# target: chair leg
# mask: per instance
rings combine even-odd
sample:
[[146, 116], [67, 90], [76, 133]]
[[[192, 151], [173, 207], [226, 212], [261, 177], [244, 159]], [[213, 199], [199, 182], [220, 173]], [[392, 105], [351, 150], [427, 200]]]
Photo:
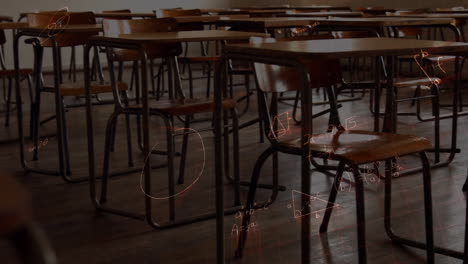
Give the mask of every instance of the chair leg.
[[356, 208], [357, 220], [358, 243], [358, 247], [359, 263], [363, 264], [367, 263], [367, 253], [366, 238], [365, 221], [364, 190], [363, 181], [357, 166], [353, 166], [353, 173], [355, 181]]
[[154, 60], [152, 59], [150, 59], [150, 64], [149, 66], [150, 70], [150, 74], [151, 84], [153, 96], [157, 95], [156, 94], [156, 89], [155, 82], [154, 77], [155, 79], [154, 70]]
[[192, 70], [191, 65], [192, 64], [188, 63], [188, 67], [189, 81], [189, 94], [190, 98], [193, 98], [193, 74]]
[[32, 138], [34, 133], [33, 128], [34, 130], [34, 120], [33, 118], [34, 114], [32, 105], [34, 101], [34, 95], [32, 89], [32, 83], [30, 74], [25, 76], [26, 79], [28, 88], [30, 105], [31, 105], [30, 112], [30, 137]]
[[252, 175], [251, 181], [246, 203], [244, 209], [244, 213], [242, 219], [242, 224], [238, 242], [238, 247], [236, 251], [235, 256], [239, 258], [242, 257], [243, 251], [247, 237], [247, 228], [249, 224], [250, 220], [251, 213], [250, 213], [254, 206], [254, 200], [262, 166], [269, 156], [276, 152], [278, 152], [271, 146], [265, 150], [260, 156], [256, 162], [254, 168]]
[[68, 130], [67, 128], [66, 115], [64, 103], [62, 98], [61, 106], [62, 110], [62, 116], [61, 114], [62, 120], [62, 124], [64, 143], [64, 155], [65, 159], [66, 171], [67, 175], [71, 175], [71, 165], [70, 161], [69, 142]]
[[157, 76], [158, 76], [157, 79], [156, 98], [156, 100], [159, 100], [161, 96], [161, 84], [164, 72], [164, 61], [161, 61], [161, 64], [159, 66]]
[[[416, 98], [420, 96], [420, 86], [417, 86], [417, 87], [414, 92], [413, 97], [414, 98]], [[411, 106], [414, 106], [417, 101], [418, 101], [417, 99], [413, 99], [412, 101], [411, 99]], [[419, 104], [418, 107], [419, 109]]]
[[12, 233], [8, 234], [8, 238], [15, 247], [18, 253], [19, 259], [23, 263], [50, 264], [54, 264], [58, 263], [56, 255], [50, 243], [46, 237], [45, 233], [35, 222], [31, 222]]
[[127, 141], [127, 147], [128, 161], [128, 165], [129, 167], [133, 167], [134, 166], [133, 155], [132, 140], [130, 122], [130, 116], [129, 114], [125, 114], [126, 129]]
[[9, 126], [10, 116], [11, 99], [12, 89], [12, 84], [13, 82], [12, 78], [8, 78], [8, 88], [7, 92], [6, 109], [5, 113], [6, 111], [5, 127], [7, 127]]
[[118, 64], [118, 81], [122, 81], [123, 77], [123, 61], [119, 61]]
[[166, 128], [167, 150], [168, 175], [168, 183], [169, 191], [168, 189], [169, 203], [169, 215], [170, 221], [175, 221], [175, 201], [174, 196], [175, 192], [174, 177], [174, 159], [175, 155], [174, 151], [175, 149], [174, 147], [173, 124], [169, 118], [165, 117], [164, 116], [164, 120]]
[[207, 82], [206, 97], [208, 98], [210, 97], [211, 83], [211, 72], [212, 70], [211, 63], [207, 63]]
[[230, 175], [230, 159], [229, 140], [229, 127], [227, 126], [228, 122], [228, 116], [227, 111], [224, 111], [223, 118], [224, 133], [223, 131], [224, 138], [224, 144], [223, 148], [224, 152], [224, 172], [225, 176], [228, 180], [232, 180], [231, 176]]
[[466, 200], [465, 209], [465, 233], [464, 252], [464, 259], [463, 264], [468, 264], [468, 197], [466, 194], [466, 193], [468, 190], [468, 175], [467, 173], [467, 178], [462, 189], [465, 194], [465, 202]]
[[101, 191], [100, 202], [102, 203], [106, 203], [107, 199], [107, 195], [109, 174], [109, 162], [111, 149], [112, 139], [112, 134], [114, 130], [114, 126], [116, 125], [116, 121], [119, 114], [119, 112], [115, 111], [114, 111], [109, 118], [107, 123], [106, 130], [105, 138], [104, 153], [103, 170], [101, 187]]
[[72, 80], [72, 76], [74, 75], [75, 57], [75, 48], [73, 45], [71, 48], [71, 52], [69, 68], [68, 75], [68, 80]]
[[299, 99], [300, 101], [301, 94], [298, 90], [296, 93], [296, 95], [295, 99], [292, 113], [293, 119], [296, 123], [300, 123], [300, 119], [299, 121], [296, 117], [296, 115], [298, 107]]
[[64, 180], [68, 182], [69, 178], [67, 175], [64, 154], [65, 153], [64, 148], [65, 141], [63, 127], [64, 126], [63, 122], [64, 118], [61, 116], [66, 114], [65, 113], [62, 106], [63, 102], [60, 96], [56, 94], [55, 97], [56, 107], [55, 105], [56, 110], [56, 114], [57, 136], [58, 142], [59, 164], [59, 170], [60, 174]]
[[327, 232], [330, 218], [334, 207], [334, 205], [338, 191], [339, 190], [345, 164], [344, 162], [340, 162], [338, 168], [334, 181], [332, 189], [331, 189], [329, 197], [328, 202], [322, 222], [320, 228], [320, 233], [322, 233]]
[[423, 151], [420, 155], [423, 167], [423, 178], [424, 192], [426, 236], [426, 244], [410, 240], [397, 236], [393, 231], [391, 225], [391, 195], [392, 165], [390, 160], [385, 161], [385, 194], [384, 213], [385, 211], [384, 220], [386, 233], [393, 242], [399, 244], [403, 244], [414, 247], [424, 249], [427, 251], [427, 263], [434, 263], [434, 245], [433, 232], [432, 209], [432, 200], [430, 176], [430, 166], [425, 153]]
[[38, 160], [38, 151], [39, 153], [38, 143], [40, 136], [40, 121], [41, 101], [41, 91], [36, 89], [35, 102], [31, 104], [32, 111], [32, 115], [31, 118], [33, 119], [32, 126], [33, 124], [33, 128], [32, 130], [33, 134], [32, 136], [34, 148], [33, 155], [33, 160]]
[[234, 110], [231, 110], [232, 121], [233, 135], [233, 155], [234, 177], [234, 205], [237, 206], [241, 204], [240, 197], [240, 168], [239, 145], [239, 140], [238, 119], [238, 115], [236, 109], [232, 109]]
[[[265, 125], [261, 116], [260, 111], [259, 112], [258, 116], [259, 120], [258, 122], [259, 126], [259, 139], [260, 143], [264, 143], [264, 125]], [[261, 103], [260, 99], [261, 100], [263, 99], [262, 96], [258, 95], [257, 96], [257, 107], [259, 107]], [[258, 92], [258, 88], [257, 86], [257, 90]]]
[[423, 166], [423, 174], [424, 196], [425, 218], [425, 225], [427, 252], [427, 263], [434, 264], [434, 241], [433, 226], [432, 203], [432, 193], [430, 169], [430, 165], [425, 152], [421, 152], [420, 155]]
[[438, 163], [440, 160], [440, 111], [439, 98], [440, 100], [439, 93], [439, 88], [437, 85], [433, 85], [432, 89], [433, 93], [432, 104], [432, 110], [434, 117], [434, 143], [435, 153], [434, 151], [435, 157], [435, 163]]
[[[129, 167], [133, 167], [134, 166], [133, 155], [132, 141], [130, 120], [130, 116], [127, 112], [125, 115], [126, 130], [127, 140], [127, 149], [128, 161], [128, 165]], [[128, 97], [125, 91], [123, 91], [121, 97], [124, 98], [124, 104], [127, 108], [129, 104], [128, 100]]]
[[[185, 167], [187, 152], [188, 143], [189, 135], [188, 131], [184, 131], [182, 146], [180, 164], [178, 184], [184, 184]], [[189, 129], [190, 127], [190, 115], [185, 116], [185, 124], [184, 126], [185, 130]]]
[[111, 152], [114, 152], [115, 150], [115, 144], [116, 132], [118, 119], [114, 122], [116, 123], [113, 127], [112, 133], [111, 136]]

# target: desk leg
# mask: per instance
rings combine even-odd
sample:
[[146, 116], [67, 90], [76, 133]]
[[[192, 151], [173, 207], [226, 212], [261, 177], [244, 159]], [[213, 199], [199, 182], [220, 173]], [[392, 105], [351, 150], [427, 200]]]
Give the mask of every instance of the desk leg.
[[16, 90], [15, 94], [16, 96], [17, 114], [18, 136], [19, 137], [20, 155], [21, 165], [23, 169], [27, 168], [24, 151], [24, 144], [23, 121], [22, 105], [21, 98], [20, 77], [19, 54], [19, 45], [18, 41], [22, 34], [17, 34], [14, 38], [13, 49], [14, 47], [14, 57], [15, 79], [15, 86]]
[[[302, 146], [301, 165], [301, 192], [304, 194], [309, 194], [311, 185], [310, 164], [309, 156], [310, 154], [310, 146], [309, 142], [312, 131], [312, 97], [308, 75], [304, 67], [300, 65], [302, 72], [300, 72], [302, 77], [302, 99], [301, 103], [303, 107], [301, 108], [302, 120], [302, 127], [301, 142]], [[310, 263], [310, 225], [311, 211], [309, 206], [310, 204], [310, 197], [307, 195], [302, 195], [301, 204], [301, 208], [303, 208], [301, 220], [301, 263], [306, 264]]]
[[374, 105], [373, 103], [374, 109], [374, 131], [376, 132], [380, 131], [380, 106], [381, 88], [382, 90], [381, 83], [381, 72], [382, 68], [380, 66], [382, 62], [381, 59], [383, 58], [379, 57], [375, 57], [375, 67], [376, 65], [375, 72], [375, 83], [376, 85], [374, 93]]
[[[393, 56], [389, 56], [386, 58], [387, 66], [387, 72], [386, 93], [386, 97], [385, 112], [384, 123], [382, 131], [385, 132], [396, 133], [396, 122], [397, 104], [395, 101], [395, 93], [393, 85], [395, 57]], [[378, 112], [375, 113], [378, 114]]]
[[222, 137], [222, 129], [221, 125], [222, 117], [222, 92], [226, 84], [225, 79], [225, 69], [227, 61], [227, 58], [223, 55], [218, 66], [215, 68], [215, 82], [216, 86], [214, 89], [214, 96], [215, 110], [213, 114], [214, 124], [214, 133], [215, 137], [214, 141], [215, 149], [215, 163], [216, 197], [216, 233], [217, 263], [222, 264], [225, 262], [224, 228], [224, 211], [223, 174]]

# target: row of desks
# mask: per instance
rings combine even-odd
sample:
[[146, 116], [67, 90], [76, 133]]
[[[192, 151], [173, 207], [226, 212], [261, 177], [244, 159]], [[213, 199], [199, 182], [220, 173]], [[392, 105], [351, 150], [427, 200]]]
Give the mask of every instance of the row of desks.
[[[285, 17], [251, 18], [250, 17], [238, 18], [208, 17], [180, 17], [176, 18], [179, 23], [193, 23], [197, 22], [208, 23], [215, 23], [221, 26], [229, 26], [256, 29], [261, 28], [299, 27], [314, 24], [321, 26], [351, 26], [366, 27], [407, 26], [449, 25], [453, 24], [454, 20], [449, 18], [440, 18], [436, 17], [432, 18], [431, 17], [384, 17], [362, 18], [340, 18], [336, 17], [332, 18]], [[28, 27], [28, 23], [16, 22], [7, 22], [5, 23], [0, 23], [0, 29], [19, 29]], [[95, 28], [98, 29], [102, 27], [99, 25], [89, 25], [89, 29]], [[73, 24], [66, 27], [73, 28]]]
[[[271, 62], [300, 66], [304, 59], [357, 57], [366, 56], [385, 56], [414, 55], [414, 52], [423, 50], [429, 53], [461, 53], [466, 54], [468, 50], [468, 43], [462, 43], [380, 38], [329, 40], [275, 43], [255, 45], [227, 45], [224, 50], [221, 65], [225, 65], [229, 59], [249, 58], [250, 61]], [[293, 27], [313, 24], [318, 22], [317, 27], [353, 27], [420, 26], [428, 26], [452, 25], [454, 19], [446, 18], [403, 17], [345, 18], [307, 18], [277, 17], [275, 18], [231, 18], [218, 21], [225, 25], [236, 26], [243, 25], [266, 28], [285, 27]], [[137, 48], [147, 41], [166, 43], [173, 42], [208, 41], [238, 39], [247, 39], [251, 36], [265, 36], [264, 34], [244, 32], [226, 31], [193, 31], [120, 35], [119, 38], [92, 37], [88, 45], [120, 47], [127, 45]], [[223, 220], [224, 214], [222, 138], [222, 124], [221, 93], [225, 77], [220, 76], [223, 72], [218, 69], [216, 78], [215, 101], [216, 107], [214, 120], [215, 136], [215, 161], [217, 224], [217, 245], [218, 263], [224, 263], [224, 237]], [[91, 99], [88, 85], [87, 106], [87, 131], [88, 139], [90, 187], [95, 188], [94, 184], [96, 171], [93, 135]], [[148, 88], [147, 80], [142, 80], [143, 130], [143, 155], [147, 156], [151, 153], [150, 148]], [[1, 23], [0, 29], [14, 28], [18, 29], [19, 34], [47, 37], [57, 33], [44, 28], [28, 28], [26, 23]], [[99, 25], [70, 25], [54, 31], [67, 32], [85, 32], [94, 31], [98, 32], [102, 30]], [[391, 108], [390, 103], [386, 113], [386, 131], [395, 132], [394, 128], [396, 108]], [[16, 46], [15, 51], [15, 67], [17, 71], [16, 90], [16, 101], [21, 103], [21, 96], [19, 86], [19, 54]], [[302, 174], [303, 189], [309, 189], [310, 178], [309, 169], [303, 167]], [[144, 172], [145, 179], [151, 179], [151, 165], [148, 159]], [[20, 145], [22, 153], [24, 150], [24, 137], [23, 132], [19, 130]], [[386, 89], [387, 95], [387, 101], [394, 97], [394, 89]], [[18, 104], [18, 119], [22, 121], [22, 105]], [[313, 133], [309, 126], [302, 133]], [[310, 163], [306, 156], [302, 161], [305, 165]], [[153, 220], [147, 215], [142, 215], [141, 219]], [[146, 61], [142, 61], [141, 65], [146, 67]], [[106, 207], [97, 208], [106, 212]], [[394, 78], [390, 73], [386, 78]], [[454, 103], [455, 113], [457, 99]], [[305, 109], [313, 109], [304, 105]], [[17, 46], [19, 41], [14, 41]], [[153, 221], [149, 224], [155, 225]], [[89, 48], [84, 51], [89, 52]]]

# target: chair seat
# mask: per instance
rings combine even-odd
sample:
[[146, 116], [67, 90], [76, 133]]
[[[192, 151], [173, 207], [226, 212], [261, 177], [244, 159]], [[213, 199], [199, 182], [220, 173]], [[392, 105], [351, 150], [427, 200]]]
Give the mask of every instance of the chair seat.
[[0, 235], [4, 235], [15, 231], [22, 226], [30, 222], [32, 218], [32, 212], [29, 195], [23, 186], [18, 183], [12, 176], [2, 173], [0, 176]]
[[[440, 78], [434, 77], [430, 77], [430, 79], [426, 77], [405, 77], [403, 78], [395, 78], [394, 81], [394, 86], [398, 88], [404, 88], [420, 86], [423, 88], [427, 89], [431, 86], [434, 81], [437, 81], [439, 84], [443, 82]], [[356, 87], [361, 87], [366, 88], [375, 87], [375, 81], [373, 80], [366, 80], [364, 81], [357, 81], [350, 83], [346, 83], [347, 86]], [[381, 80], [381, 85], [385, 85], [387, 80], [383, 79], [385, 80]]]
[[433, 63], [442, 62], [446, 62], [455, 61], [456, 57], [457, 56], [443, 56], [431, 55], [424, 58], [424, 59], [429, 61]]
[[190, 62], [194, 63], [201, 62], [215, 62], [219, 61], [220, 57], [218, 56], [189, 56], [187, 57], [179, 57], [179, 61], [184, 62]]
[[234, 66], [230, 71], [231, 74], [254, 74], [254, 69], [252, 67], [246, 66]]
[[[424, 60], [428, 61], [432, 63], [443, 62], [453, 61], [455, 60], [455, 56], [442, 56], [434, 55], [430, 55], [425, 57], [424, 56]], [[402, 56], [399, 56], [398, 59], [404, 61], [414, 61], [414, 59], [415, 59], [413, 55], [406, 55]]]
[[410, 78], [396, 78], [394, 81], [394, 86], [398, 88], [412, 87], [415, 86], [421, 86], [421, 88], [428, 88], [434, 83], [432, 82], [436, 82], [440, 84], [442, 80], [436, 77], [430, 77], [430, 79], [426, 77], [417, 77], [413, 78], [409, 77]]
[[[60, 84], [59, 90], [61, 96], [79, 96], [86, 95], [85, 86], [84, 88], [84, 83], [80, 82], [74, 83], [66, 83]], [[91, 82], [91, 94], [110, 93], [112, 92], [112, 88], [110, 84], [105, 82], [104, 83], [96, 82]], [[128, 85], [123, 82], [118, 82], [118, 88], [120, 91], [124, 91], [128, 89]], [[55, 88], [50, 85], [44, 85], [45, 91], [51, 92], [55, 92]]]
[[[167, 114], [176, 116], [193, 114], [196, 113], [206, 113], [213, 112], [214, 108], [214, 103], [213, 99], [207, 98], [196, 98], [192, 99], [180, 99], [166, 100], [152, 101], [150, 104], [150, 112], [162, 112]], [[236, 105], [236, 101], [232, 99], [224, 99], [222, 105], [223, 109], [233, 109]], [[136, 105], [131, 105], [127, 108], [134, 111], [141, 111], [143, 105], [140, 104]]]
[[[170, 44], [158, 44], [148, 43], [143, 45], [145, 51], [147, 55], [148, 59], [155, 59], [174, 56], [178, 56], [182, 51], [180, 45]], [[114, 59], [118, 61], [137, 61], [142, 59], [142, 56], [140, 52], [136, 50], [124, 49], [118, 49], [114, 48], [113, 51]]]
[[[14, 77], [15, 75], [15, 71], [14, 69], [10, 69], [8, 70], [0, 70], [0, 77]], [[32, 75], [33, 71], [32, 69], [27, 68], [25, 69], [20, 69], [20, 76]]]
[[[341, 160], [345, 160], [353, 163], [357, 165], [384, 160], [398, 156], [401, 156], [428, 150], [432, 148], [431, 142], [424, 138], [410, 135], [406, 135], [356, 130], [349, 130], [345, 131], [336, 131], [328, 133], [313, 135], [310, 140], [310, 146], [313, 156], [322, 157], [324, 152], [330, 159]], [[279, 144], [298, 149], [301, 148], [301, 138], [295, 138], [283, 141]]]

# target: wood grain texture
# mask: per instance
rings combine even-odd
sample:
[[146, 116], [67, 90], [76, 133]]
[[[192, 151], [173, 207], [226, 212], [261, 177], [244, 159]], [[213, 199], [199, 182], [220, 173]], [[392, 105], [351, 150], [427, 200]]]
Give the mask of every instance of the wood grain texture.
[[228, 40], [234, 40], [247, 39], [252, 36], [257, 36], [264, 37], [269, 35], [263, 33], [245, 32], [230, 31], [220, 30], [203, 30], [201, 31], [181, 31], [175, 32], [153, 33], [120, 34], [119, 37], [125, 40], [150, 41], [165, 42], [186, 42], [205, 41]]
[[468, 52], [468, 43], [437, 41], [433, 41], [406, 39], [380, 38], [360, 38], [358, 39], [343, 39], [321, 40], [299, 41], [256, 44], [247, 44], [227, 45], [225, 49], [229, 52], [238, 52], [251, 55], [260, 55], [286, 57], [293, 57], [305, 59], [322, 58], [337, 58], [363, 56], [390, 56], [418, 54], [422, 50], [432, 53], [442, 54], [443, 53], [464, 53]]

